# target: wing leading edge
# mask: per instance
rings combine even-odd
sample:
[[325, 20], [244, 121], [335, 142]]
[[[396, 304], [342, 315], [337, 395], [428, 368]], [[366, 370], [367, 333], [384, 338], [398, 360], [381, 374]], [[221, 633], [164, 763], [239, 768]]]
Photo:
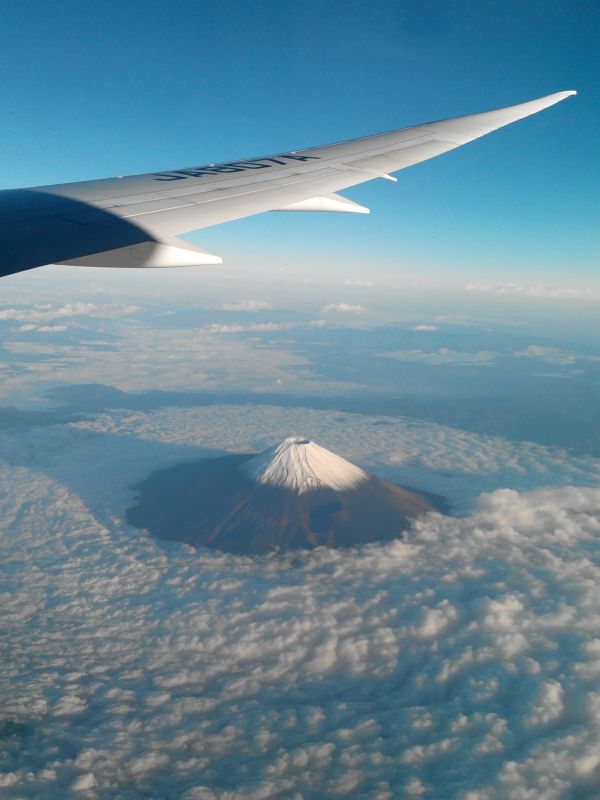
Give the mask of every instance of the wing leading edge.
[[267, 211], [317, 210], [369, 213], [365, 208], [336, 193], [342, 190], [379, 177], [396, 180], [389, 174], [444, 153], [557, 103], [576, 92], [564, 91], [524, 103], [487, 112], [430, 123], [330, 145], [259, 158], [183, 168], [148, 174], [0, 192], [0, 276], [52, 263], [92, 266], [138, 267], [193, 266], [218, 263], [222, 260], [174, 237], [180, 234]]

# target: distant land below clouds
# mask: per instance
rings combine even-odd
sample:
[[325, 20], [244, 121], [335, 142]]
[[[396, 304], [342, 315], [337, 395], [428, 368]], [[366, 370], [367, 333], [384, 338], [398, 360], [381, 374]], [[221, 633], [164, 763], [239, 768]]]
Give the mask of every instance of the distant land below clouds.
[[[509, 402], [504, 398], [450, 396], [446, 397], [428, 396], [397, 397], [365, 395], [335, 396], [288, 395], [269, 393], [254, 394], [231, 392], [178, 392], [159, 390], [131, 393], [110, 386], [86, 384], [58, 387], [48, 392], [48, 398], [71, 413], [89, 414], [115, 408], [149, 410], [170, 407], [213, 406], [223, 404], [247, 405], [266, 404], [283, 408], [297, 406], [324, 410], [335, 409], [346, 412], [395, 417], [402, 416], [434, 422], [482, 434], [501, 436], [514, 441], [533, 441], [547, 446], [567, 448], [572, 452], [600, 457], [600, 417], [597, 412], [599, 400], [595, 394], [579, 398], [575, 390], [568, 386], [545, 398], [542, 406], [537, 405], [533, 398], [516, 398]], [[3, 414], [13, 415], [12, 409], [0, 407], [0, 421]], [[65, 415], [62, 410], [55, 413]]]

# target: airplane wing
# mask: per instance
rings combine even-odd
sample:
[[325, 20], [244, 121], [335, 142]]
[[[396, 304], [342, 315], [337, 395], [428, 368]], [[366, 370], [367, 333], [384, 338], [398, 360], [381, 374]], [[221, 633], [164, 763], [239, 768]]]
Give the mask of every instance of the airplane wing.
[[223, 260], [175, 237], [180, 234], [267, 211], [336, 211], [368, 213], [367, 209], [338, 194], [340, 190], [377, 178], [395, 179], [389, 174], [446, 152], [557, 103], [576, 92], [564, 91], [524, 103], [487, 112], [425, 124], [340, 143], [257, 158], [183, 168], [147, 174], [13, 190], [0, 190], [0, 275], [6, 275], [53, 263], [87, 266], [126, 267], [195, 266], [218, 263]]

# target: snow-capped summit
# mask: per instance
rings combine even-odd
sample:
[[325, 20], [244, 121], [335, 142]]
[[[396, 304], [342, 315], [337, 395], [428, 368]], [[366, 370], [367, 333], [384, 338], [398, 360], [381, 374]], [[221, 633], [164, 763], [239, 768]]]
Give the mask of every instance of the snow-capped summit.
[[369, 478], [368, 474], [358, 467], [330, 451], [303, 437], [293, 436], [287, 438], [278, 445], [265, 451], [244, 464], [241, 469], [256, 482], [285, 488], [300, 493], [321, 489], [331, 489], [342, 491], [353, 489]]

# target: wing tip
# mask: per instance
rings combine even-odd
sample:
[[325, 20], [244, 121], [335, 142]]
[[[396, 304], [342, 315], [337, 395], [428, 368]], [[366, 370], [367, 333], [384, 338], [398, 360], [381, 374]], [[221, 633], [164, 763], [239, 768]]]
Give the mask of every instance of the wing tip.
[[540, 99], [541, 100], [546, 100], [551, 105], [560, 102], [568, 97], [577, 95], [577, 90], [564, 90], [566, 91], [557, 92]]
[[520, 114], [519, 119], [530, 115], [548, 108], [566, 99], [566, 98], [577, 94], [577, 90], [564, 90], [566, 91], [557, 92], [523, 103], [507, 108], [507, 110], [516, 109], [523, 109], [526, 113]]

